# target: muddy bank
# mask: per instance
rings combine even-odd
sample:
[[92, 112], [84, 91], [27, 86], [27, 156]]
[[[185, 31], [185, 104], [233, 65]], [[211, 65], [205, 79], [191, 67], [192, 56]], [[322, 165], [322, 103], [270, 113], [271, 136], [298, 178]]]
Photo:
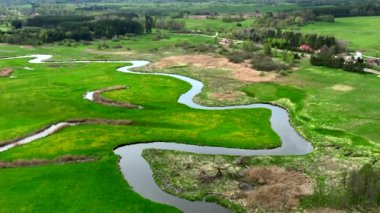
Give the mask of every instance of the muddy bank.
[[110, 87], [94, 91], [93, 92], [92, 97], [94, 102], [105, 105], [110, 106], [111, 106], [134, 109], [141, 108], [141, 107], [132, 104], [127, 102], [120, 102], [114, 101], [103, 96], [102, 97], [102, 93], [113, 91], [115, 91], [127, 89], [127, 87], [125, 86], [112, 86], [114, 87]]
[[4, 69], [0, 69], [0, 77], [8, 77], [12, 74], [14, 70], [11, 68], [2, 68]]
[[23, 160], [19, 160], [7, 162], [5, 161], [0, 161], [0, 168], [7, 168], [26, 167], [37, 166], [51, 164], [59, 164], [72, 163], [87, 162], [96, 160], [92, 157], [88, 156], [75, 156], [67, 155], [65, 156], [58, 157], [56, 158], [51, 160], [45, 159], [41, 159]]

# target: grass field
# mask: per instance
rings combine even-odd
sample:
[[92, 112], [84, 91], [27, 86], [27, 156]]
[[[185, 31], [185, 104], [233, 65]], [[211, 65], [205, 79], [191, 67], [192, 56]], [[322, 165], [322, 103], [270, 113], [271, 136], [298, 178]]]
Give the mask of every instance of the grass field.
[[[182, 51], [174, 47], [175, 44], [181, 42], [187, 42], [191, 44], [214, 44], [216, 39], [208, 37], [195, 35], [184, 35], [164, 32], [167, 38], [158, 40], [155, 39], [156, 35], [154, 34], [122, 38], [115, 40], [109, 40], [105, 41], [101, 40], [97, 40], [87, 44], [78, 43], [78, 45], [67, 46], [65, 45], [53, 44], [41, 46], [32, 46], [0, 44], [0, 58], [36, 54], [50, 54], [54, 55], [54, 60], [78, 60], [82, 59], [101, 60], [128, 60], [139, 59], [154, 60], [168, 54], [175, 54]], [[98, 44], [105, 44], [110, 48], [99, 50], [98, 48]]]
[[[118, 159], [111, 151], [118, 145], [139, 142], [164, 141], [214, 146], [249, 148], [266, 148], [279, 146], [279, 138], [272, 130], [269, 123], [270, 111], [263, 109], [212, 111], [203, 111], [191, 109], [176, 102], [179, 96], [190, 88], [188, 84], [169, 77], [132, 75], [114, 71], [123, 64], [28, 64], [26, 59], [0, 60], [0, 68], [11, 67], [15, 69], [14, 78], [0, 78], [0, 142], [23, 136], [55, 122], [76, 118], [130, 119], [134, 121], [133, 126], [88, 125], [69, 127], [53, 135], [24, 146], [20, 146], [0, 154], [0, 161], [7, 161], [39, 159], [52, 159], [65, 155], [81, 155], [95, 157], [96, 161], [84, 163], [5, 169], [0, 169], [0, 212], [23, 211], [72, 211], [76, 212], [96, 208], [100, 211], [129, 212], [176, 212], [174, 208], [146, 200], [132, 191], [118, 170], [117, 163]], [[225, 71], [217, 69], [193, 72], [185, 66], [168, 70], [201, 79], [206, 85], [205, 91], [196, 100], [202, 99], [202, 103], [213, 104], [206, 95], [208, 91], [242, 90], [249, 96], [238, 100], [246, 102], [273, 102], [287, 108], [290, 112], [293, 124], [318, 150], [312, 154], [300, 159], [299, 163], [311, 169], [322, 164], [315, 156], [319, 155], [330, 156], [323, 147], [337, 144], [339, 154], [333, 157], [353, 156], [356, 162], [366, 161], [379, 151], [379, 109], [380, 79], [373, 75], [363, 75], [319, 67], [312, 67], [305, 61], [300, 64], [300, 69], [271, 83], [243, 84], [221, 76]], [[106, 59], [111, 60], [125, 60], [138, 59], [157, 60], [168, 55], [183, 54], [187, 52], [174, 47], [174, 43], [184, 41], [195, 43], [214, 43], [214, 38], [190, 35], [177, 35], [168, 33], [169, 38], [157, 41], [154, 34], [135, 37], [122, 38], [112, 41], [95, 41], [88, 45], [81, 44], [74, 47], [51, 45], [39, 47], [2, 45], [0, 49], [0, 57], [34, 54], [54, 54], [54, 60]], [[104, 93], [108, 98], [144, 106], [144, 110], [133, 110], [99, 105], [83, 99], [84, 92], [123, 84], [129, 89]], [[105, 42], [111, 48], [100, 51], [96, 46]], [[208, 22], [200, 24], [189, 22], [190, 27], [205, 27]], [[25, 70], [25, 65], [35, 70]], [[221, 100], [218, 105], [227, 104]], [[121, 44], [122, 48], [112, 48]], [[219, 19], [217, 24], [223, 24]], [[281, 157], [276, 160], [282, 162]]]
[[[201, 111], [191, 109], [176, 102], [179, 95], [189, 89], [189, 84], [167, 77], [130, 75], [114, 71], [121, 64], [62, 64], [58, 65], [38, 64], [27, 64], [26, 59], [0, 61], [2, 67], [15, 67], [14, 78], [0, 78], [0, 110], [3, 114], [0, 118], [0, 141], [9, 140], [32, 132], [49, 124], [72, 118], [88, 118], [97, 117], [113, 119], [131, 119], [136, 123], [132, 126], [87, 125], [67, 128], [60, 132], [27, 145], [18, 147], [0, 154], [0, 161], [11, 161], [19, 159], [51, 159], [64, 155], [87, 155], [96, 157], [98, 161], [90, 163], [44, 166], [32, 168], [1, 169], [0, 211], [5, 212], [13, 210], [22, 211], [39, 211], [46, 210], [67, 211], [82, 211], [89, 208], [97, 208], [103, 211], [138, 211], [143, 212], [155, 210], [166, 211], [174, 211], [171, 207], [155, 204], [138, 196], [127, 185], [117, 167], [117, 159], [111, 150], [121, 144], [151, 141], [171, 141], [203, 145], [248, 148], [274, 147], [279, 145], [279, 138], [271, 129], [269, 120], [270, 112], [264, 109], [216, 111]], [[134, 110], [103, 106], [84, 100], [82, 96], [87, 91], [108, 87], [115, 85], [127, 85], [129, 90], [110, 92], [106, 96], [144, 106], [145, 110]], [[23, 70], [24, 65], [35, 70]], [[61, 206], [57, 210], [55, 206]]]
[[346, 72], [339, 70], [311, 66], [305, 65], [305, 67], [292, 74], [290, 77], [283, 78], [277, 83], [256, 84], [243, 88], [246, 93], [260, 101], [276, 102], [285, 106], [290, 109], [293, 117], [293, 121], [309, 139], [315, 142], [319, 141], [323, 144], [333, 143], [337, 143], [346, 149], [356, 152], [360, 152], [371, 148], [380, 147], [380, 138], [378, 132], [380, 128], [379, 122], [380, 114], [378, 107], [380, 105], [379, 98], [380, 90], [379, 83], [380, 79], [375, 75], [366, 75]]
[[380, 25], [378, 24], [380, 21], [380, 17], [351, 17], [347, 18], [336, 18], [335, 23], [317, 22], [316, 23], [307, 25], [301, 28], [302, 32], [323, 34], [336, 36], [337, 38], [347, 42], [350, 49], [355, 50], [360, 50], [364, 51], [368, 55], [380, 57]]

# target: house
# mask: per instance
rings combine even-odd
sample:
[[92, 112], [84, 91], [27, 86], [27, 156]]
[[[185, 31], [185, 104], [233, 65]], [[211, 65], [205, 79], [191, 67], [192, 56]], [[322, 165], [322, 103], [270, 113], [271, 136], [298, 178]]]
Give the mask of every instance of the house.
[[314, 50], [309, 46], [310, 45], [304, 44], [302, 45], [298, 48], [302, 51], [310, 52]]
[[355, 61], [358, 61], [363, 60], [363, 54], [361, 52], [357, 51], [357, 53], [356, 51], [354, 57]]

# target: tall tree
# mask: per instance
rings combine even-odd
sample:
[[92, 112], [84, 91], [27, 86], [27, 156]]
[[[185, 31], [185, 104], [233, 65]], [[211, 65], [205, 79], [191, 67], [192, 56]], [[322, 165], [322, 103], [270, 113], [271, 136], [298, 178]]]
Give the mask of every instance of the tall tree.
[[148, 34], [152, 33], [153, 23], [154, 23], [153, 19], [150, 15], [146, 15], [145, 18], [145, 30], [147, 34]]

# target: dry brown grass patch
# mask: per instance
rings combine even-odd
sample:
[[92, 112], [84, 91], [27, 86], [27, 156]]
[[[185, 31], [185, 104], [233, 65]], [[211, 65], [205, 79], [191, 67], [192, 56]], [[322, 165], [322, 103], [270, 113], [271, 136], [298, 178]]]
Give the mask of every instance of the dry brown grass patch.
[[244, 171], [244, 180], [257, 184], [259, 186], [254, 190], [247, 192], [247, 198], [248, 204], [254, 206], [268, 210], [272, 210], [283, 211], [293, 209], [299, 205], [299, 198], [303, 196], [312, 195], [314, 192], [314, 184], [312, 179], [306, 175], [300, 172], [290, 171], [280, 167], [272, 166], [274, 167], [253, 167]]
[[14, 70], [11, 68], [2, 68], [4, 69], [0, 69], [0, 77], [6, 77], [10, 76], [13, 72]]
[[233, 100], [239, 97], [238, 96], [238, 95], [234, 93], [213, 93], [209, 95], [212, 97], [210, 98], [217, 100]]
[[342, 92], [346, 92], [350, 91], [354, 89], [353, 87], [347, 85], [337, 84], [333, 86], [332, 87], [333, 90]]
[[162, 69], [175, 66], [179, 66], [188, 65], [199, 68], [212, 69], [226, 69], [231, 71], [231, 77], [237, 80], [245, 82], [264, 82], [273, 81], [277, 76], [277, 74], [268, 72], [265, 76], [261, 75], [261, 71], [256, 70], [251, 68], [251, 66], [247, 63], [236, 64], [231, 62], [226, 58], [222, 57], [218, 57], [204, 54], [198, 54], [194, 55], [189, 55], [171, 56], [163, 59], [151, 65], [155, 68]]

